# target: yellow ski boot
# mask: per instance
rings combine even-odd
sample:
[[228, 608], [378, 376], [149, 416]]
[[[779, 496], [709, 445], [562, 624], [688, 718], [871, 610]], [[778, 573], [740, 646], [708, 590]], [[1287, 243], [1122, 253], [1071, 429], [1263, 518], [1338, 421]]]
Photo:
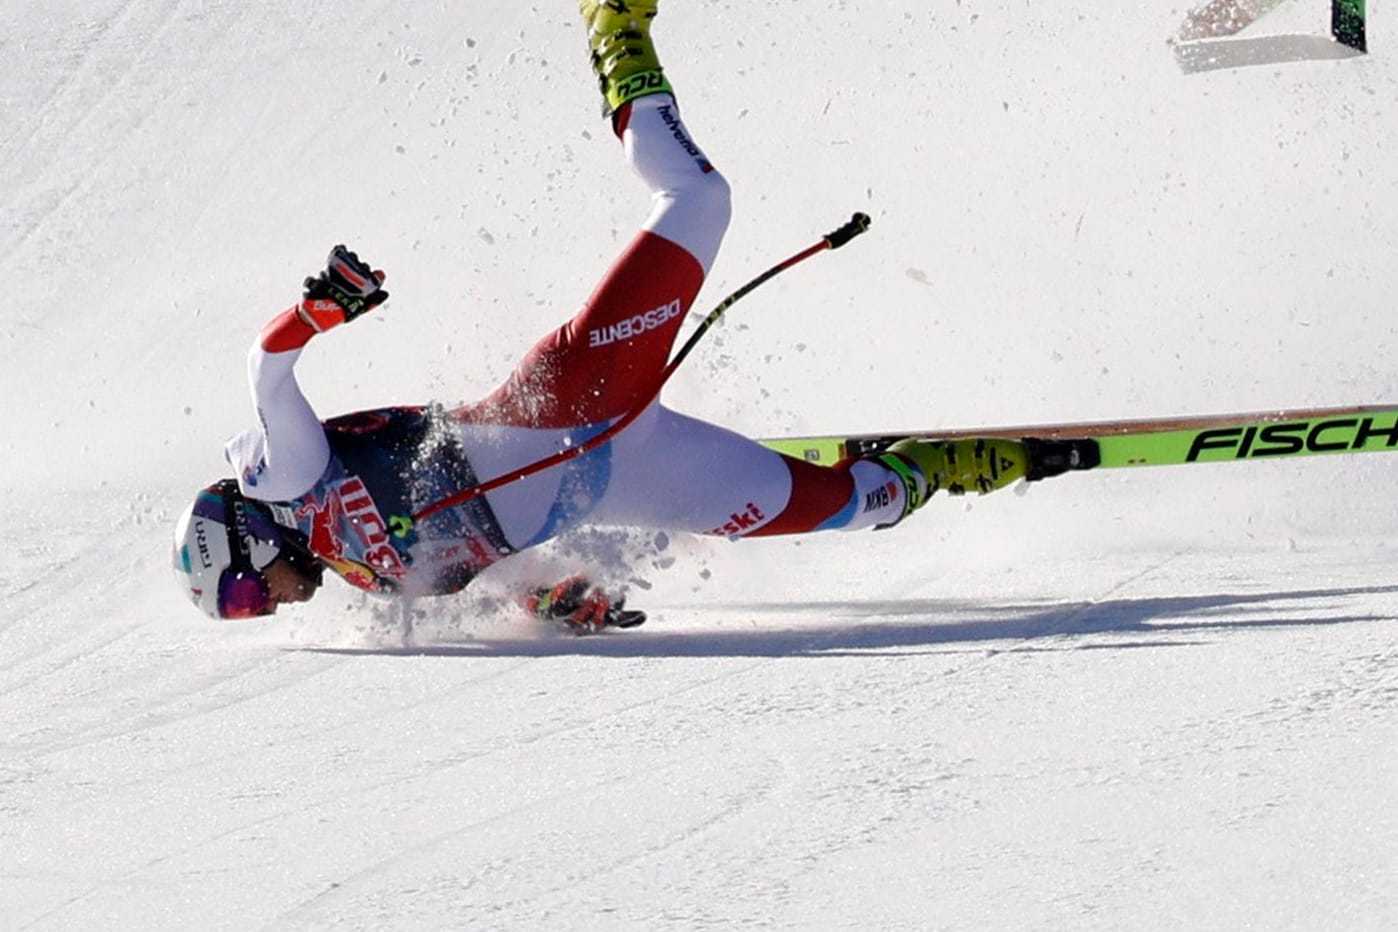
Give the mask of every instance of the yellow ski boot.
[[897, 441], [878, 460], [899, 475], [905, 488], [905, 509], [899, 521], [918, 509], [937, 491], [944, 490], [951, 495], [961, 495], [971, 491], [987, 494], [1026, 476], [1028, 456], [1024, 442], [1000, 438], [974, 438], [946, 441], [924, 440], [912, 438]]
[[672, 90], [663, 72], [649, 34], [651, 22], [656, 14], [658, 0], [580, 0], [579, 9], [588, 31], [592, 66], [599, 78], [602, 95], [604, 116], [610, 116], [627, 102], [641, 97]]

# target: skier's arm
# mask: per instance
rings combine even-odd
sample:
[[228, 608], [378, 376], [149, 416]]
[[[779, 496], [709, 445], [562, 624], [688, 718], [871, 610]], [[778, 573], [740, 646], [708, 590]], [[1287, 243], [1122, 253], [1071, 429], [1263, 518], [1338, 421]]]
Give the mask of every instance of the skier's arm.
[[323, 426], [295, 380], [294, 367], [305, 344], [316, 334], [353, 319], [386, 300], [388, 293], [381, 288], [383, 272], [374, 272], [343, 246], [337, 246], [331, 253], [325, 270], [320, 276], [306, 279], [303, 299], [264, 326], [248, 358], [248, 375], [259, 427], [235, 438], [227, 447], [227, 457], [237, 469], [244, 494], [264, 500], [284, 500], [297, 497], [313, 487], [323, 473], [330, 454]]
[[329, 449], [322, 424], [295, 379], [294, 366], [301, 353], [300, 347], [277, 352], [269, 347], [269, 336], [284, 335], [287, 327], [285, 313], [270, 323], [249, 353], [247, 367], [249, 381], [259, 426], [234, 439], [228, 446], [228, 458], [238, 470], [242, 491], [251, 497], [274, 501], [292, 499], [312, 488], [323, 473], [329, 458]]

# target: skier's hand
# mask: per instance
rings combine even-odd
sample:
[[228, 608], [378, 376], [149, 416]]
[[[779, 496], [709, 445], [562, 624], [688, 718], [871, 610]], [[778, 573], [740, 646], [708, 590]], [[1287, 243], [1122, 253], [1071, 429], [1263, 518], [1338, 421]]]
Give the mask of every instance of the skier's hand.
[[592, 633], [606, 626], [622, 610], [624, 599], [613, 600], [581, 574], [571, 576], [552, 586], [533, 589], [526, 596], [525, 607], [533, 616], [542, 620], [562, 623], [577, 633]]
[[373, 269], [344, 245], [337, 245], [329, 253], [326, 269], [317, 276], [305, 278], [303, 298], [297, 309], [299, 317], [318, 332], [324, 332], [340, 324], [352, 321], [388, 299], [388, 292], [381, 287], [386, 276], [383, 271]]

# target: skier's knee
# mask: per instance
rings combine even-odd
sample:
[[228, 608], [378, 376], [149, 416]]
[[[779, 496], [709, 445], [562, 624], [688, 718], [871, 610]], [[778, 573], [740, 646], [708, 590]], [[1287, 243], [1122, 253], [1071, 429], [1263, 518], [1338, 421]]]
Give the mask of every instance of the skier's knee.
[[716, 170], [689, 180], [683, 186], [668, 192], [669, 203], [659, 211], [648, 226], [653, 231], [682, 245], [698, 259], [706, 270], [711, 266], [732, 217], [731, 191], [726, 179]]
[[725, 232], [731, 220], [732, 212], [732, 193], [727, 179], [715, 168], [704, 176], [701, 184], [703, 209], [706, 225], [720, 236]]

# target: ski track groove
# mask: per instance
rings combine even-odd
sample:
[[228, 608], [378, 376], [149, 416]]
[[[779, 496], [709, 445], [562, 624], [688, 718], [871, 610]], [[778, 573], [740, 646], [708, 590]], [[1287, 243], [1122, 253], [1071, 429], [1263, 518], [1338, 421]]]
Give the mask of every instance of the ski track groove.
[[[171, 28], [174, 14], [184, 0], [169, 0], [155, 12], [154, 27], [141, 32], [143, 20], [129, 26], [148, 5], [130, 0], [98, 27], [98, 33], [81, 52], [81, 61], [54, 95], [79, 87], [79, 82], [100, 69], [94, 58], [121, 60], [123, 64], [119, 75], [102, 66], [94, 80], [105, 90], [75, 118], [54, 129], [56, 137], [50, 141], [40, 140], [43, 124], [31, 131], [10, 161], [19, 162], [25, 149], [42, 148], [44, 169], [33, 174], [42, 179], [55, 179], [34, 196], [33, 210], [16, 209], [19, 221], [12, 229], [13, 240], [0, 250], [5, 257], [19, 255], [69, 206], [87, 201], [100, 179], [95, 165], [112, 161], [112, 149], [104, 148], [95, 162], [90, 148], [82, 153], [81, 160], [53, 157], [73, 138], [127, 138], [149, 122], [178, 88], [169, 89], [153, 99], [138, 76], [143, 66], [162, 57], [150, 52]], [[103, 52], [113, 42], [119, 43], [127, 29], [136, 29], [142, 37], [137, 50], [108, 55]], [[121, 126], [108, 128], [107, 134], [83, 130], [113, 111], [122, 113]], [[113, 107], [133, 88], [137, 89], [134, 109], [128, 113]], [[44, 108], [48, 114], [57, 108]]]
[[[343, 805], [349, 799], [375, 795], [388, 788], [412, 784], [526, 745], [593, 726], [614, 712], [609, 711], [590, 716], [582, 721], [539, 730], [525, 739], [512, 742], [508, 748], [495, 747], [459, 757], [447, 763], [436, 763], [420, 772], [406, 775], [399, 774], [356, 787], [348, 797], [342, 792], [323, 796], [313, 801], [280, 807], [255, 819], [243, 822], [154, 858], [122, 875], [118, 882], [135, 885], [144, 872], [259, 826], [280, 822], [293, 815], [304, 815], [324, 808]], [[307, 904], [338, 890], [352, 879], [368, 875], [418, 850], [424, 850], [462, 833], [555, 799], [566, 797], [576, 792], [575, 788], [563, 788], [558, 792], [465, 826], [460, 826], [399, 851], [350, 875], [308, 900]], [[113, 885], [114, 881], [104, 881], [70, 898], [22, 928], [30, 928], [98, 895]], [[338, 657], [329, 659], [325, 669], [348, 661]], [[606, 781], [603, 785], [619, 782], [629, 777], [622, 775]], [[538, 659], [529, 658], [510, 668], [515, 669]], [[625, 708], [636, 708], [646, 704], [638, 701]], [[207, 766], [208, 761], [202, 761], [189, 769]], [[182, 770], [163, 773], [162, 778]], [[153, 802], [149, 809], [158, 808], [158, 802]], [[668, 694], [678, 694], [686, 691], [682, 689]]]
[[24, 656], [0, 669], [6, 673], [59, 652], [63, 647], [71, 645], [72, 653], [42, 670], [26, 677], [19, 678], [15, 683], [0, 690], [0, 698], [8, 697], [47, 678], [51, 677], [89, 659], [89, 654], [109, 647], [137, 633], [144, 627], [144, 622], [129, 623], [115, 632], [89, 643], [79, 643], [81, 638], [76, 637], [50, 645], [33, 653]]
[[[275, 921], [262, 927], [269, 930], [298, 920], [299, 916], [330, 900], [353, 894], [354, 886], [398, 863], [447, 843], [467, 833], [577, 792], [575, 788], [532, 801], [510, 810], [433, 835], [341, 877], [319, 893], [281, 913]], [[848, 632], [838, 628], [817, 633], [779, 654], [761, 657], [716, 675], [695, 680], [678, 688], [652, 693], [648, 697], [566, 725], [539, 730], [518, 744], [527, 745], [591, 727], [604, 720], [633, 712], [722, 681], [743, 676], [781, 660], [819, 650], [821, 645], [843, 637]], [[1046, 630], [1036, 631], [1019, 638], [1020, 643], [1007, 649], [987, 649], [974, 661], [941, 671], [935, 680], [969, 671], [1000, 656], [1025, 650], [1031, 641], [1067, 632], [1098, 604], [1117, 595], [1180, 557], [1184, 551], [1176, 551], [1113, 584], [1097, 597], [1066, 614]], [[747, 804], [739, 803], [707, 818], [678, 837], [618, 860], [612, 869], [643, 861], [648, 857], [682, 844], [737, 818], [760, 800]], [[433, 776], [499, 752], [494, 750], [469, 756], [435, 768], [431, 773], [383, 782], [381, 786], [359, 788], [359, 793]], [[543, 896], [556, 898], [581, 881], [555, 886]], [[593, 784], [601, 788], [621, 781], [621, 776]], [[762, 798], [772, 795], [770, 786]]]
[[1247, 721], [1254, 724], [1294, 726], [1308, 721], [1320, 714], [1343, 708], [1352, 713], [1359, 711], [1371, 714], [1388, 712], [1398, 705], [1398, 647], [1348, 658], [1338, 665], [1332, 678], [1322, 686], [1313, 686], [1291, 694], [1275, 696], [1266, 707], [1246, 716]]
[[[73, 580], [83, 578], [82, 569], [89, 565], [97, 565], [99, 578], [110, 576], [110, 558], [105, 556], [109, 548], [124, 552], [140, 552], [145, 550], [148, 533], [134, 522], [126, 521], [115, 527], [99, 527], [95, 523], [74, 529], [74, 536], [84, 540], [83, 544], [56, 558], [57, 562], [46, 562], [42, 570], [3, 599], [4, 616], [0, 616], [0, 636], [6, 635], [40, 615], [55, 599], [54, 590], [66, 597], [73, 587]], [[90, 635], [92, 627], [72, 631], [69, 637], [43, 640], [38, 648], [0, 660], [0, 674], [8, 673]], [[52, 558], [54, 547], [50, 544], [36, 550], [34, 557]], [[26, 515], [20, 530], [33, 531], [34, 516]], [[30, 569], [35, 561], [32, 556], [21, 568]], [[0, 698], [12, 691], [0, 686]], [[127, 630], [138, 629], [142, 623], [132, 623]]]
[[[37, 647], [21, 652], [0, 662], [0, 671], [7, 679], [13, 674], [14, 681], [0, 686], [0, 698], [9, 697], [71, 667], [96, 651], [104, 649], [142, 630], [148, 623], [138, 620], [121, 623], [113, 634], [111, 623], [76, 631], [63, 639], [42, 641]], [[109, 546], [125, 546], [131, 542], [133, 528], [128, 524], [123, 541], [113, 541], [111, 535], [92, 534], [88, 538], [91, 542], [25, 586], [21, 591], [27, 598], [8, 613], [11, 619], [0, 628], [0, 636], [35, 618], [50, 599], [49, 592], [55, 588], [65, 590], [71, 585], [70, 580], [83, 575], [75, 570], [90, 562], [103, 563], [102, 551]], [[26, 673], [23, 668], [55, 656], [59, 658], [43, 669]], [[67, 657], [61, 656], [64, 650], [71, 652]]]
[[1179, 550], [1168, 553], [1164, 557], [1112, 584], [1104, 592], [1066, 612], [1056, 621], [1043, 629], [1027, 633], [1017, 638], [1015, 643], [1005, 648], [984, 648], [980, 655], [962, 664], [943, 671], [936, 679], [943, 679], [976, 668], [998, 657], [1026, 652], [1034, 646], [1034, 642], [1069, 633], [1105, 601], [1119, 596], [1132, 586], [1159, 571], [1184, 555], [1187, 551]]
[[[342, 792], [309, 802], [281, 807], [256, 819], [245, 821], [173, 851], [166, 852], [126, 872], [119, 878], [98, 883], [64, 901], [20, 928], [29, 929], [57, 916], [66, 910], [89, 901], [115, 885], [137, 885], [145, 872], [259, 826], [278, 823], [292, 816], [340, 804], [345, 798]], [[372, 783], [356, 789], [355, 794], [372, 794], [389, 787], [436, 775], [444, 770], [500, 752], [497, 748], [484, 753], [459, 759], [446, 766], [436, 765], [425, 772]], [[277, 742], [278, 747], [352, 727], [356, 723], [386, 716], [411, 707], [404, 705], [323, 729], [300, 732]], [[153, 781], [162, 781], [216, 764], [218, 759], [205, 758], [194, 764], [114, 786], [123, 790], [129, 790]], [[504, 669], [457, 685], [448, 693], [455, 693], [476, 687], [536, 662], [538, 658], [524, 658]], [[257, 693], [243, 695], [230, 702], [202, 708], [186, 716], [180, 716], [158, 724], [164, 725], [201, 716], [205, 713], [222, 710], [242, 702], [263, 698], [270, 692], [264, 689]], [[319, 675], [351, 661], [346, 657], [326, 657], [311, 676]], [[109, 740], [146, 730], [141, 728], [98, 737], [95, 741]], [[243, 676], [276, 660], [272, 659], [249, 664], [243, 672]], [[277, 689], [288, 688], [311, 678], [303, 676], [278, 685]], [[162, 808], [157, 800], [142, 811], [149, 812]], [[83, 806], [83, 801], [74, 801], [68, 808]], [[66, 750], [67, 746], [46, 751], [50, 753]], [[75, 748], [91, 741], [72, 744]], [[211, 677], [209, 683], [223, 683]], [[229, 760], [240, 755], [230, 753]]]
[[[618, 874], [632, 867], [653, 861], [657, 855], [690, 845], [711, 834], [719, 828], [735, 822], [773, 797], [776, 792], [776, 784], [768, 784], [759, 791], [732, 797], [730, 802], [719, 810], [705, 816], [665, 841], [638, 849], [605, 865], [597, 873], [565, 883], [554, 884], [548, 891], [531, 896], [527, 902], [522, 900], [509, 901], [503, 905], [519, 907], [531, 906], [536, 913], [542, 905], [550, 901], [566, 906], [565, 893], [584, 884], [595, 883], [597, 874], [605, 875]], [[693, 760], [697, 755], [691, 755], [686, 759]]]
[[[545, 808], [578, 791], [572, 786], [483, 818], [436, 833], [348, 873], [321, 891], [281, 912], [266, 928], [311, 920], [318, 909], [355, 894], [366, 880], [489, 825], [534, 809]], [[723, 681], [747, 676], [780, 660], [820, 650], [820, 645], [846, 635], [845, 629], [833, 629], [796, 641], [783, 653], [755, 658], [750, 662], [578, 719], [537, 730], [518, 744], [531, 744], [594, 727], [601, 721], [632, 713]], [[143, 874], [171, 861], [265, 825], [277, 823], [294, 815], [345, 803], [345, 794], [324, 795], [308, 805], [287, 805], [146, 861], [116, 879], [97, 883], [57, 905], [21, 928], [33, 928], [93, 899], [116, 885], [140, 885]], [[1184, 551], [1173, 552], [1112, 584], [1092, 600], [1060, 615], [1050, 627], [1025, 634], [1009, 647], [985, 649], [973, 660], [939, 672], [933, 680], [970, 672], [1000, 656], [1029, 650], [1033, 641], [1071, 632], [1103, 602], [1113, 599], [1179, 558]], [[731, 822], [772, 794], [771, 785], [750, 802], [731, 803], [659, 844], [651, 844], [620, 857], [610, 869], [621, 869], [687, 843]], [[92, 729], [67, 745], [46, 747], [41, 753], [50, 753], [198, 718], [269, 694], [265, 688], [137, 728]], [[372, 798], [385, 789], [410, 785], [510, 750], [497, 746], [410, 774], [400, 774], [355, 788], [350, 798]], [[327, 728], [302, 730], [277, 742], [281, 747], [354, 727], [358, 723], [391, 717], [412, 706], [402, 703], [391, 708], [377, 709]], [[438, 702], [528, 667], [541, 657], [524, 657], [502, 669], [458, 684], [436, 697]], [[586, 878], [557, 882], [528, 901], [515, 901], [514, 906], [526, 906], [537, 901], [557, 901]], [[275, 689], [288, 689], [350, 661], [343, 657], [329, 657], [312, 672], [285, 679]], [[1391, 655], [1378, 654], [1366, 659], [1367, 666], [1393, 670]], [[200, 687], [177, 695], [196, 695], [210, 685], [226, 684], [227, 677], [213, 675]], [[176, 770], [163, 772], [156, 780], [213, 765], [207, 760]], [[248, 663], [238, 672], [241, 677], [276, 661], [269, 659]], [[616, 775], [590, 784], [598, 791], [617, 784], [625, 778]], [[103, 643], [114, 644], [138, 629], [132, 627]], [[1394, 690], [1392, 686], [1376, 690], [1379, 701]], [[145, 782], [139, 779], [119, 786], [126, 791]], [[1289, 700], [1278, 700], [1277, 706], [1288, 707]]]
[[[779, 654], [760, 657], [712, 676], [700, 678], [677, 688], [659, 691], [639, 700], [613, 708], [579, 721], [537, 731], [517, 744], [526, 745], [593, 727], [601, 721], [631, 713], [718, 683], [753, 673], [778, 661], [819, 651], [820, 646], [845, 636], [848, 630], [836, 627], [800, 640]], [[462, 835], [576, 792], [576, 787], [565, 792], [544, 797], [481, 820], [458, 826], [423, 840], [343, 876], [312, 897], [280, 914], [275, 921], [262, 927], [270, 930], [298, 920], [298, 916], [334, 898], [351, 895], [356, 884], [420, 853], [445, 844]], [[1065, 615], [1048, 630], [1029, 633], [1020, 638], [1023, 644], [1007, 649], [986, 649], [976, 661], [940, 672], [935, 680], [969, 670], [996, 657], [1023, 649], [1030, 641], [1067, 631], [1099, 602], [1112, 597], [1178, 558], [1182, 552], [1175, 552], [1114, 584], [1096, 599]], [[622, 858], [608, 869], [615, 869], [643, 861], [656, 854], [687, 843], [721, 825], [729, 823], [772, 794], [770, 785], [760, 797], [730, 806], [706, 818], [677, 837]], [[474, 763], [499, 751], [493, 750], [441, 765], [428, 774], [382, 782], [380, 786], [359, 788], [360, 793], [440, 774], [468, 763]], [[543, 896], [556, 898], [581, 881], [556, 885]], [[599, 788], [617, 783], [623, 778], [616, 777], [593, 784]]]
[[[328, 658], [311, 671], [287, 678], [273, 685], [264, 685], [258, 691], [235, 694], [224, 700], [197, 707], [183, 714], [170, 714], [159, 718], [161, 710], [170, 708], [182, 701], [237, 682], [253, 673], [277, 665], [277, 658], [254, 656], [241, 664], [206, 675], [195, 685], [161, 694], [162, 703], [152, 707], [143, 706], [140, 711], [116, 721], [71, 733], [72, 740], [29, 749], [31, 756], [37, 759], [106, 742], [134, 736], [152, 730], [222, 712], [247, 702], [258, 700], [304, 683], [338, 666], [334, 658]], [[123, 789], [146, 781], [135, 781], [130, 784], [117, 784]], [[139, 720], [141, 724], [131, 728], [130, 723]]]
[[[575, 786], [479, 820], [457, 826], [405, 847], [332, 881], [324, 890], [280, 913], [276, 919], [262, 927], [268, 930], [314, 919], [306, 914], [334, 900], [353, 895], [356, 886], [394, 866], [486, 826], [577, 793]], [[517, 744], [528, 745], [596, 726], [600, 721], [632, 713], [723, 681], [743, 677], [781, 660], [820, 651], [820, 646], [847, 636], [847, 629], [832, 628], [795, 641], [781, 653], [760, 657], [714, 675], [693, 680], [678, 688], [658, 691], [640, 699], [573, 722], [537, 731]], [[1048, 628], [1024, 634], [1013, 647], [984, 649], [975, 660], [939, 672], [929, 683], [970, 671], [1000, 656], [1025, 651], [1033, 641], [1069, 632], [1101, 602], [1111, 599], [1179, 558], [1185, 551], [1176, 551], [1112, 584], [1096, 598], [1066, 613]], [[760, 796], [731, 804], [661, 844], [652, 845], [621, 858], [607, 867], [608, 872], [647, 860], [657, 854], [688, 843], [740, 817], [774, 792], [770, 784]], [[500, 752], [497, 748], [441, 765], [424, 774], [390, 780], [357, 790], [360, 794], [437, 775]], [[532, 905], [542, 898], [558, 898], [587, 878], [552, 885], [548, 891], [515, 906]], [[621, 776], [592, 783], [593, 787], [602, 788], [621, 782]]]
[[[680, 687], [661, 691], [622, 706], [610, 708], [579, 720], [539, 729], [527, 737], [513, 742], [508, 749], [496, 747], [439, 764], [426, 772], [405, 777], [395, 777], [357, 788], [356, 796], [441, 775], [468, 764], [474, 764], [503, 752], [594, 727], [603, 720], [623, 715], [745, 673], [774, 662], [780, 657], [764, 657], [715, 675], [699, 678]], [[463, 834], [551, 801], [577, 794], [576, 786], [529, 802], [502, 813], [439, 833], [352, 872], [309, 899], [291, 908], [266, 928], [275, 928], [313, 905], [330, 897], [348, 894], [352, 885], [415, 853], [431, 849]], [[607, 786], [632, 778], [634, 773], [607, 779], [595, 786]], [[836, 635], [825, 633], [810, 640], [816, 642], [828, 639]], [[337, 797], [333, 802], [343, 802], [343, 797]], [[327, 805], [330, 800], [316, 805]]]
[[[33, 111], [50, 115], [58, 109], [50, 105], [55, 102], [76, 83], [78, 79], [92, 70], [92, 53], [94, 48], [102, 44], [111, 29], [129, 16], [132, 9], [137, 5], [136, 0], [127, 0], [105, 19], [94, 24], [94, 35], [89, 41], [82, 43], [74, 51], [78, 59], [77, 64], [51, 85], [50, 91]], [[25, 146], [34, 147], [42, 144], [35, 141], [46, 127], [46, 122], [41, 120], [23, 135], [23, 142], [16, 144], [21, 149]], [[18, 154], [7, 151], [3, 154], [11, 164], [17, 159]], [[92, 114], [96, 107], [86, 107], [84, 116]], [[6, 150], [18, 136], [6, 139]], [[84, 117], [80, 117], [69, 125], [76, 126]], [[60, 131], [60, 137], [67, 137], [68, 131]]]
[[[21, 624], [48, 599], [43, 588], [49, 581], [67, 573], [83, 554], [79, 553], [64, 558], [55, 566], [50, 563], [50, 570], [44, 574], [21, 583], [14, 591], [6, 594], [4, 598], [7, 620], [0, 621], [0, 637], [6, 634]], [[43, 648], [28, 654], [24, 654], [0, 664], [0, 674], [43, 654], [55, 645], [49, 641]], [[0, 691], [0, 696], [7, 694]]]
[[[355, 886], [360, 882], [374, 877], [396, 864], [407, 862], [424, 853], [447, 844], [462, 836], [539, 808], [551, 808], [561, 800], [590, 795], [608, 788], [632, 782], [638, 776], [669, 769], [675, 765], [673, 759], [645, 768], [592, 781], [582, 790], [575, 784], [487, 817], [453, 827], [399, 849], [332, 882], [323, 890], [283, 911], [272, 921], [260, 927], [268, 931], [285, 928], [289, 923], [297, 922], [314, 927], [313, 916], [300, 917], [336, 899], [353, 895]], [[582, 884], [593, 883], [599, 873], [605, 875], [645, 861], [656, 854], [687, 843], [720, 825], [730, 823], [773, 794], [771, 787], [758, 796], [745, 796], [716, 813], [706, 816], [665, 842], [650, 846], [602, 866], [582, 877], [555, 884], [545, 893], [532, 896], [527, 902], [492, 903], [492, 908], [533, 904], [540, 898], [555, 898]], [[587, 723], [594, 724], [604, 716], [598, 716]], [[697, 753], [685, 757], [690, 760], [702, 755]], [[547, 736], [536, 736], [533, 741]]]
[[[272, 747], [285, 747], [316, 738], [327, 737], [379, 719], [394, 717], [408, 711], [423, 712], [422, 703], [404, 703], [387, 708], [380, 708], [357, 717], [318, 729], [308, 729], [284, 734], [273, 743]], [[247, 701], [256, 701], [280, 691], [299, 686], [316, 677], [337, 669], [350, 659], [334, 656], [312, 673], [280, 684], [274, 689], [247, 694], [227, 703], [209, 707], [153, 724], [151, 728], [164, 726], [196, 718], [207, 712], [220, 712]], [[185, 774], [211, 766], [225, 760], [236, 760], [242, 755], [236, 751], [220, 757], [205, 757], [197, 763], [174, 770], [163, 771], [157, 776], [115, 785], [122, 789], [131, 789], [155, 780], [164, 780], [172, 776]], [[453, 695], [479, 687], [508, 674], [529, 663], [529, 658], [498, 671], [457, 684], [441, 695]], [[100, 740], [112, 740], [149, 730], [147, 726], [104, 736]]]
[[[101, 77], [93, 79], [105, 89], [92, 103], [84, 107], [81, 114], [61, 127], [53, 127], [57, 137], [53, 142], [39, 142], [38, 138], [45, 127], [42, 123], [29, 134], [25, 141], [31, 149], [41, 144], [46, 153], [52, 154], [100, 114], [106, 112], [109, 104], [126, 85], [133, 67], [133, 55], [112, 56], [125, 63], [123, 74], [116, 77], [104, 68]], [[95, 57], [108, 58], [103, 52], [109, 42], [118, 40], [125, 23], [135, 18], [135, 11], [144, 4], [129, 0], [98, 26], [96, 36], [79, 52], [80, 62], [54, 92], [53, 99], [67, 90], [77, 88], [81, 80], [96, 71]], [[41, 208], [37, 216], [24, 222], [15, 241], [6, 247], [5, 255], [15, 255], [38, 234], [49, 218], [75, 199], [76, 195], [90, 185], [93, 173], [89, 164], [87, 170], [76, 174], [71, 183], [60, 186], [56, 196]], [[44, 112], [54, 112], [49, 107]], [[167, 26], [168, 18], [162, 18]]]

